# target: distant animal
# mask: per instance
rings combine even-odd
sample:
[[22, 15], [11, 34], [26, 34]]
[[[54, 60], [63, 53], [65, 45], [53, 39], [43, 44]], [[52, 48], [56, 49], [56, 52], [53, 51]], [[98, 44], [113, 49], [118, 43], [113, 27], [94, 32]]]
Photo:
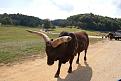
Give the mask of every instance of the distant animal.
[[46, 50], [47, 58], [47, 64], [49, 65], [53, 65], [55, 60], [56, 62], [57, 60], [59, 61], [58, 65], [58, 69], [55, 75], [56, 78], [59, 77], [61, 65], [64, 64], [69, 61], [70, 65], [68, 71], [68, 73], [71, 73], [72, 71], [72, 63], [75, 55], [76, 56], [78, 52], [78, 57], [76, 61], [77, 64], [79, 64], [79, 60], [80, 52], [85, 51], [84, 60], [85, 61], [86, 61], [86, 57], [87, 51], [89, 44], [89, 40], [88, 35], [84, 32], [77, 32], [73, 33], [69, 32], [61, 32], [58, 38], [54, 39], [54, 40], [49, 38], [47, 35], [42, 32], [33, 31], [31, 30], [27, 30], [28, 32], [33, 33], [34, 33], [41, 36], [41, 38], [42, 36], [44, 40], [46, 45], [46, 49], [44, 50]]
[[114, 37], [114, 34], [111, 32], [110, 32], [104, 37], [110, 39], [111, 41]]

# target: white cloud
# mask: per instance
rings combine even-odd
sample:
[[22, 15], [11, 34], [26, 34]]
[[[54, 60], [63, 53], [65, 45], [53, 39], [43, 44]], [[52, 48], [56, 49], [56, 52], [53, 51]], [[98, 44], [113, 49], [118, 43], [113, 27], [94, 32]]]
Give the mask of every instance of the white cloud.
[[54, 5], [60, 9], [60, 10], [69, 12], [73, 10], [73, 6], [70, 2], [69, 4], [69, 0], [65, 0], [67, 1], [63, 0], [58, 1], [56, 0], [50, 0], [52, 3]]
[[[61, 19], [66, 18], [72, 15], [79, 14], [88, 13], [92, 13], [104, 16], [115, 17], [121, 17], [121, 1], [119, 0], [30, 0], [30, 1], [27, 5], [25, 4], [21, 6], [19, 4], [19, 7], [5, 8], [1, 8], [0, 6], [0, 13], [19, 13], [35, 16], [43, 19], [47, 18], [52, 19]], [[21, 0], [23, 1], [25, 0]], [[11, 4], [12, 6], [12, 3]], [[23, 6], [25, 7], [22, 7]]]

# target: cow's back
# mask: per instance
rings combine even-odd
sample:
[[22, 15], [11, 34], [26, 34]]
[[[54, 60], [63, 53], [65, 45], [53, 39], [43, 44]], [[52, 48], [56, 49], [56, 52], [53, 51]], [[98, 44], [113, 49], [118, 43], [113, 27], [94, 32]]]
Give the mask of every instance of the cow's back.
[[84, 51], [82, 50], [87, 50], [88, 48], [89, 42], [89, 38], [86, 32], [75, 32], [75, 34], [77, 38], [78, 44], [77, 53], [80, 52]]

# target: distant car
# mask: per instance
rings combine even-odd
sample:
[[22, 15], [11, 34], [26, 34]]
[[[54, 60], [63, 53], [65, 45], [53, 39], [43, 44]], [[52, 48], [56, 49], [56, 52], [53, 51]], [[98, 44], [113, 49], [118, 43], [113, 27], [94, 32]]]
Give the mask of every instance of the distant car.
[[121, 39], [121, 30], [119, 30], [113, 33], [113, 37], [116, 41], [117, 40]]
[[112, 39], [119, 40], [121, 39], [121, 30], [119, 30], [115, 32], [109, 32], [107, 36], [105, 37], [108, 37], [111, 41]]

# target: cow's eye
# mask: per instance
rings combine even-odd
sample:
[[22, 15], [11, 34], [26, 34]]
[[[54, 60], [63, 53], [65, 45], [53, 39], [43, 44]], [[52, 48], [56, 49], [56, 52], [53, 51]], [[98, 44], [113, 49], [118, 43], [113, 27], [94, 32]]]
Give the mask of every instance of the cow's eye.
[[53, 39], [50, 40], [53, 41]]

